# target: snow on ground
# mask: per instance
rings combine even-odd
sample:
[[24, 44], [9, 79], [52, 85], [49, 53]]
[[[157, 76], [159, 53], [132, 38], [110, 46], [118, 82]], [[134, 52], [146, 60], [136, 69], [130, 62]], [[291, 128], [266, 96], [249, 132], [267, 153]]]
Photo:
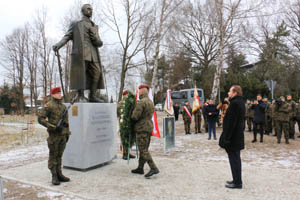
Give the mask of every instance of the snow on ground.
[[[290, 145], [276, 143], [276, 138], [272, 136], [265, 136], [264, 143], [251, 143], [252, 133], [245, 132], [246, 149], [242, 151], [244, 190], [229, 190], [224, 187], [225, 181], [231, 179], [231, 175], [227, 155], [218, 145], [218, 140], [207, 140], [207, 134], [201, 134], [183, 135], [183, 122], [179, 120], [176, 124], [176, 147], [166, 154], [163, 149], [163, 139], [152, 137], [150, 151], [161, 172], [158, 176], [148, 180], [141, 176], [131, 174], [130, 170], [135, 168], [138, 163], [136, 159], [130, 161], [129, 165], [118, 156], [113, 162], [100, 168], [85, 172], [81, 172], [68, 169], [64, 169], [65, 174], [71, 177], [72, 181], [55, 187], [50, 184], [51, 176], [47, 167], [48, 150], [46, 140], [47, 134], [45, 129], [37, 126], [35, 134], [30, 137], [29, 144], [9, 142], [19, 140], [12, 136], [17, 135], [21, 125], [14, 122], [4, 126], [5, 135], [0, 128], [0, 173], [4, 178], [4, 191], [5, 199], [80, 199], [190, 199], [269, 199], [278, 199], [299, 200], [300, 194], [298, 187], [300, 180], [300, 156], [299, 139], [292, 140]], [[162, 114], [158, 112], [160, 129], [162, 132]], [[217, 138], [222, 130], [217, 128]], [[115, 148], [119, 149], [119, 138]], [[193, 133], [194, 124], [190, 126]], [[148, 166], [144, 170], [148, 172]]]

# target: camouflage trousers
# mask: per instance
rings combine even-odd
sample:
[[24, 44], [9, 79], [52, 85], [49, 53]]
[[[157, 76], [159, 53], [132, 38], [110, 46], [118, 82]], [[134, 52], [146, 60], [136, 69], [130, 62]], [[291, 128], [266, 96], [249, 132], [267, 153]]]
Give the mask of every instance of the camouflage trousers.
[[251, 117], [246, 117], [247, 124], [248, 130], [252, 130], [253, 118]]
[[61, 171], [62, 160], [62, 156], [66, 146], [67, 138], [66, 136], [59, 136], [50, 134], [50, 135], [47, 140], [48, 143], [49, 153], [48, 167], [52, 173], [54, 173], [60, 171]]
[[282, 121], [280, 121], [276, 120], [276, 128], [275, 128], [277, 135], [277, 140], [280, 142], [282, 134], [282, 132], [284, 132], [284, 136], [287, 142], [289, 138], [289, 126], [288, 122]]
[[157, 168], [148, 149], [149, 149], [149, 147], [151, 139], [151, 133], [147, 132], [136, 132], [137, 141], [138, 145], [139, 153], [140, 153], [139, 162], [138, 168], [144, 168], [144, 164], [147, 162], [150, 168], [153, 169], [157, 169]]
[[289, 120], [288, 124], [289, 128], [289, 138], [294, 138], [295, 132], [295, 121], [293, 120]]
[[194, 122], [195, 120], [195, 132], [197, 133], [201, 132], [201, 115], [195, 115]]
[[275, 136], [279, 135], [277, 134], [277, 130], [276, 125], [277, 127], [278, 120], [274, 120], [273, 118], [272, 125], [272, 126], [275, 132]]
[[191, 120], [185, 120], [184, 123], [185, 133], [190, 133], [190, 128]]

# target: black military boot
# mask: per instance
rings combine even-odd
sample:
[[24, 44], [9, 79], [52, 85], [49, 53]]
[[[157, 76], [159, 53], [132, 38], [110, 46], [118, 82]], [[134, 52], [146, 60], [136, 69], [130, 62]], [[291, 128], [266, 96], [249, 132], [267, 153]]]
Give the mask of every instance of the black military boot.
[[52, 184], [55, 185], [60, 185], [60, 181], [58, 179], [57, 175], [52, 175]]
[[55, 185], [60, 185], [60, 182], [57, 175], [56, 169], [53, 169], [52, 167], [51, 171], [52, 177], [52, 184]]
[[61, 170], [58, 170], [57, 175], [58, 180], [62, 182], [69, 182], [70, 180], [71, 179], [63, 175]]
[[137, 174], [142, 174], [140, 175], [144, 174], [144, 169], [142, 168], [138, 168], [133, 170], [130, 172]]
[[289, 142], [287, 138], [285, 142], [287, 144], [289, 144]]
[[150, 169], [150, 170], [145, 176], [145, 178], [148, 178], [154, 175], [159, 173], [159, 170], [157, 169]]
[[100, 99], [96, 97], [96, 94], [98, 82], [93, 82], [90, 89], [89, 100], [89, 102], [97, 103], [101, 103], [104, 102]]
[[[128, 160], [128, 155], [127, 154], [123, 154], [122, 160], [123, 159], [124, 160]], [[137, 157], [131, 154], [129, 154], [129, 159], [132, 159]]]

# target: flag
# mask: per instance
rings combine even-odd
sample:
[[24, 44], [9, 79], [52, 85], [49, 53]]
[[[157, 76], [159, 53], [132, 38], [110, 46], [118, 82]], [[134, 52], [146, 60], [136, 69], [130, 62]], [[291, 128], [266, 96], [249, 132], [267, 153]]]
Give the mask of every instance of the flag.
[[171, 91], [172, 90], [168, 89], [166, 95], [166, 100], [164, 106], [164, 111], [169, 115], [174, 115], [174, 111], [173, 107], [172, 103], [173, 104], [171, 97]]
[[136, 101], [137, 101], [141, 100], [139, 98], [139, 90], [137, 86], [136, 91]]
[[[155, 112], [155, 109], [152, 117], [153, 125], [153, 129], [152, 136], [156, 136], [156, 137], [160, 138], [160, 134], [158, 126], [156, 111]], [[148, 96], [153, 103], [153, 99], [151, 87], [149, 90]]]
[[184, 108], [184, 109], [186, 113], [187, 113], [191, 120], [192, 120], [192, 117], [189, 111], [186, 107], [185, 105]]
[[193, 103], [192, 113], [196, 112], [197, 110], [201, 108], [201, 101], [200, 101], [196, 86], [195, 86], [194, 90]]

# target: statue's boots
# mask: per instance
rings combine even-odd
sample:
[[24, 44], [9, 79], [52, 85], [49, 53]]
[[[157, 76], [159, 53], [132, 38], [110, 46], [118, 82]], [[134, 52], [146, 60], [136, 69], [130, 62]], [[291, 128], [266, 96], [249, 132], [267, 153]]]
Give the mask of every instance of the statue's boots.
[[70, 180], [71, 179], [63, 175], [61, 170], [58, 170], [57, 173], [58, 180], [62, 182], [69, 182]]
[[91, 85], [89, 97], [89, 102], [100, 103], [104, 102], [100, 99], [96, 97], [96, 94], [98, 82], [93, 82]]
[[76, 102], [80, 102], [85, 103], [87, 102], [86, 98], [84, 96], [84, 90], [82, 89], [80, 90], [78, 90], [78, 96], [76, 100]]
[[55, 169], [51, 169], [52, 179], [52, 184], [55, 185], [60, 185], [60, 182], [58, 178], [57, 173]]

